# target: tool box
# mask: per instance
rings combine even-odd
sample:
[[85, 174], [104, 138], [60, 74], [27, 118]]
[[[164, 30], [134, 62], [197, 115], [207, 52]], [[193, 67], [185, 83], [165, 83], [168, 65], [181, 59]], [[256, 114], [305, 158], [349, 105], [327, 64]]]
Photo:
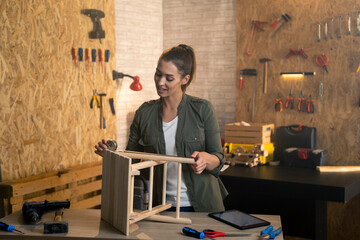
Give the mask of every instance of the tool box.
[[316, 149], [294, 148], [287, 148], [284, 152], [284, 158], [282, 162], [282, 165], [293, 167], [316, 169], [316, 166], [322, 166], [326, 165], [327, 150], [320, 149]]
[[227, 124], [225, 126], [225, 142], [229, 143], [244, 144], [255, 144], [260, 145], [267, 144], [271, 142], [271, 136], [274, 131], [274, 124], [258, 123], [252, 123], [248, 126], [243, 125], [238, 122]]
[[301, 148], [316, 149], [316, 128], [312, 127], [309, 127], [301, 125], [290, 125], [288, 126], [281, 126], [276, 129], [274, 140], [275, 146], [274, 157], [275, 161], [279, 161], [282, 165], [284, 158], [284, 149], [295, 147], [296, 148]]

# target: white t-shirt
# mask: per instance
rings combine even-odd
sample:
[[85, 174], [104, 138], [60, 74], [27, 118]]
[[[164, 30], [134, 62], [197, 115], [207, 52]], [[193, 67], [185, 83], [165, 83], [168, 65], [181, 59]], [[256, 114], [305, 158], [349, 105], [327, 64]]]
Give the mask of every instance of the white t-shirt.
[[[173, 206], [177, 206], [176, 205], [177, 178], [178, 164], [177, 162], [168, 162], [167, 167], [167, 171], [166, 194], [166, 202], [170, 202]], [[167, 123], [163, 121], [163, 129], [165, 141], [166, 151], [166, 155], [177, 156], [176, 146], [175, 143], [175, 139], [178, 121], [178, 116], [171, 121]], [[191, 205], [187, 191], [187, 188], [184, 182], [182, 176], [181, 184], [180, 206], [183, 207], [191, 206]]]

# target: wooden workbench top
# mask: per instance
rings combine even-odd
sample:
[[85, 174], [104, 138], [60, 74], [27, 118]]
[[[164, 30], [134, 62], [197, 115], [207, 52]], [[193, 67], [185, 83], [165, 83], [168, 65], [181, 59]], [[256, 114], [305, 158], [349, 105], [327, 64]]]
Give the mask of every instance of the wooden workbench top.
[[[121, 233], [110, 225], [100, 219], [100, 210], [94, 209], [65, 209], [63, 220], [68, 222], [69, 232], [60, 234], [43, 234], [43, 223], [52, 220], [55, 212], [49, 212], [43, 215], [42, 220], [38, 225], [29, 225], [24, 223], [22, 215], [20, 211], [5, 217], [0, 220], [10, 225], [14, 225], [15, 228], [25, 233], [25, 235], [0, 231], [0, 239], [57, 239], [122, 239], [185, 239], [190, 240], [191, 238], [182, 234], [182, 228], [186, 225], [180, 224], [162, 223], [143, 220], [135, 224], [130, 225], [130, 235], [126, 236]], [[191, 218], [193, 223], [188, 227], [201, 231], [206, 228], [212, 229], [228, 233], [249, 233], [254, 234], [250, 237], [224, 237], [220, 239], [258, 239], [260, 231], [266, 228], [262, 227], [246, 230], [240, 230], [208, 217], [206, 213], [189, 213], [183, 212], [180, 217]], [[254, 215], [271, 222], [275, 229], [281, 225], [280, 216], [268, 215]], [[175, 212], [164, 212], [163, 215], [171, 215], [175, 216]], [[275, 240], [283, 240], [283, 236], [281, 233]]]

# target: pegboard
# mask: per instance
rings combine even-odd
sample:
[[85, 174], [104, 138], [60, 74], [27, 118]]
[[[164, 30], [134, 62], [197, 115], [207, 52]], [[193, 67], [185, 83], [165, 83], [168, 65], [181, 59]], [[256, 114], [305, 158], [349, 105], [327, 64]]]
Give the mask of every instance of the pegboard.
[[[255, 95], [254, 122], [263, 122], [274, 123], [276, 127], [285, 125], [300, 124], [317, 127], [317, 147], [328, 150], [327, 165], [360, 165], [360, 109], [359, 105], [360, 93], [360, 72], [355, 72], [360, 63], [360, 36], [357, 36], [357, 19], [360, 8], [360, 2], [355, 0], [349, 1], [322, 0], [318, 1], [252, 1], [248, 0], [242, 1], [237, 0], [237, 42], [236, 121], [244, 121], [251, 122], [252, 93], [256, 82]], [[284, 106], [291, 90], [293, 94], [296, 108], [301, 90], [307, 100], [310, 94], [315, 102], [315, 113], [311, 114], [285, 108]], [[252, 55], [245, 54], [252, 19], [267, 23], [261, 24], [264, 31], [257, 31]], [[316, 72], [316, 76], [306, 76], [302, 78], [289, 80], [280, 76], [280, 72]], [[279, 24], [273, 28], [269, 26], [285, 12], [292, 18], [286, 23], [274, 34], [273, 33]], [[271, 60], [268, 64], [268, 85], [267, 94], [263, 93], [264, 69], [264, 63], [259, 62], [261, 58], [270, 58]], [[325, 73], [324, 69], [317, 65], [315, 59], [319, 54], [326, 54], [330, 60], [327, 67], [329, 74]], [[243, 87], [240, 91], [238, 84], [241, 69], [257, 69], [257, 76], [243, 76]], [[286, 60], [285, 56], [289, 53], [290, 48], [298, 52], [302, 47], [308, 58], [298, 55], [293, 55]], [[283, 106], [283, 112], [275, 112], [275, 100], [279, 94], [282, 98]], [[323, 81], [323, 97], [319, 96], [319, 89], [320, 81]], [[348, 15], [350, 15], [351, 34], [347, 35], [348, 25]], [[341, 16], [341, 39], [339, 35], [339, 16]], [[327, 23], [327, 40], [324, 39], [325, 31], [325, 23]], [[320, 41], [318, 41], [318, 27], [320, 23]], [[333, 32], [331, 32], [331, 21], [333, 17]]]

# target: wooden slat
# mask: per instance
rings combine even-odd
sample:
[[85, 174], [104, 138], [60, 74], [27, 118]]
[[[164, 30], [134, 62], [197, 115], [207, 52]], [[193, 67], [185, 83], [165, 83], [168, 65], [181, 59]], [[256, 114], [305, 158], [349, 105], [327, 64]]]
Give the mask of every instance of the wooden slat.
[[360, 171], [360, 166], [318, 166], [316, 167], [317, 171], [322, 172], [355, 172]]
[[117, 151], [118, 153], [122, 155], [130, 158], [147, 160], [158, 161], [178, 162], [190, 164], [192, 164], [196, 161], [192, 158], [188, 158], [182, 157], [172, 156], [157, 154], [146, 153], [142, 152], [126, 151]]
[[156, 214], [166, 210], [167, 209], [171, 208], [172, 203], [169, 203], [165, 205], [159, 205], [153, 208], [151, 209], [153, 210], [142, 211], [141, 213], [135, 214], [135, 213], [130, 216], [129, 221], [130, 224], [137, 222], [144, 219], [148, 217]]
[[260, 132], [242, 131], [225, 131], [225, 136], [232, 137], [232, 136], [241, 137], [269, 137], [271, 136], [271, 132], [269, 131], [264, 132]]
[[270, 138], [269, 137], [261, 138], [249, 138], [231, 137], [225, 137], [225, 141], [229, 143], [236, 143], [253, 144], [266, 144], [271, 142]]
[[101, 190], [102, 184], [102, 180], [99, 180], [95, 181], [81, 185], [79, 185], [75, 188], [71, 189], [71, 197], [75, 197], [78, 196], [95, 191], [100, 190]]
[[127, 157], [121, 155], [116, 152], [105, 150], [103, 157], [103, 167], [102, 190], [102, 197], [101, 218], [113, 226], [127, 236], [129, 233], [129, 203], [132, 199], [130, 201], [129, 193], [130, 185], [131, 159]]
[[70, 208], [75, 209], [86, 209], [95, 207], [101, 205], [101, 195], [99, 195], [83, 200], [77, 202], [72, 204], [71, 202], [70, 207]]
[[224, 128], [226, 129], [224, 130], [235, 131], [257, 131], [262, 132], [269, 131], [273, 132], [274, 130], [274, 124], [257, 123], [253, 123], [249, 126], [244, 126], [239, 124], [241, 123], [232, 123], [230, 124], [226, 124]]
[[101, 175], [102, 171], [102, 166], [94, 166], [89, 168], [76, 170], [76, 171], [69, 171], [59, 176], [56, 175], [44, 178], [37, 179], [33, 181], [22, 182], [12, 184], [13, 192], [13, 196], [19, 196], [51, 188], [71, 183], [72, 182], [86, 179], [92, 177], [96, 176]]

